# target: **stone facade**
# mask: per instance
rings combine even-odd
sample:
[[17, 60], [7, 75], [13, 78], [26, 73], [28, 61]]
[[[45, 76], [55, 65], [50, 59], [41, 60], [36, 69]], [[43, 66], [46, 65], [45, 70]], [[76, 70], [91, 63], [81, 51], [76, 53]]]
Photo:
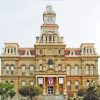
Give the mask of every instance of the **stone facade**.
[[53, 11], [52, 6], [47, 6], [45, 11], [43, 14], [43, 22], [44, 22], [41, 26], [41, 32], [40, 37], [36, 37], [36, 42], [32, 48], [22, 48], [16, 43], [5, 43], [4, 46], [4, 51], [2, 55], [0, 56], [1, 60], [1, 80], [6, 82], [7, 81], [14, 83], [15, 87], [15, 91], [18, 92], [18, 90], [21, 86], [28, 85], [33, 85], [33, 84], [42, 86], [43, 88], [43, 94], [52, 94], [56, 95], [63, 94], [67, 94], [73, 95], [73, 93], [76, 93], [79, 88], [86, 87], [88, 86], [90, 81], [94, 84], [98, 84], [98, 78], [99, 80], [98, 71], [98, 60], [99, 56], [97, 54], [95, 50], [94, 43], [82, 43], [80, 47], [78, 48], [70, 48], [66, 47], [66, 45], [63, 40], [63, 37], [61, 37], [58, 30], [59, 28], [58, 24], [55, 23], [56, 19], [56, 13]]

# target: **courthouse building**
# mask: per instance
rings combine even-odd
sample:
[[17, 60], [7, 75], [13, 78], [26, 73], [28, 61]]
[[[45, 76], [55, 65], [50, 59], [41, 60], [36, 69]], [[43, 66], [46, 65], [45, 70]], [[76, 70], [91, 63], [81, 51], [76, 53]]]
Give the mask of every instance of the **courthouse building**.
[[59, 30], [59, 26], [56, 22], [56, 14], [53, 9], [50, 5], [46, 7], [46, 9], [43, 14], [43, 24], [39, 27], [41, 27], [41, 33], [39, 37], [36, 37], [36, 42], [33, 47], [29, 48], [24, 48], [20, 47], [18, 43], [4, 43], [4, 50], [0, 57], [1, 59], [1, 79], [4, 83], [8, 81], [13, 83], [15, 87], [15, 91], [18, 92], [18, 90], [21, 86], [34, 85], [39, 85], [44, 88], [43, 89], [43, 94], [58, 95], [62, 94], [71, 93], [71, 94], [76, 93], [79, 88], [87, 87], [91, 81], [94, 84], [98, 84], [99, 75], [98, 74], [98, 60], [99, 56], [97, 55], [96, 50], [94, 46], [94, 43], [84, 43], [80, 44], [80, 47], [76, 48], [70, 48], [64, 43], [63, 38], [60, 33]]

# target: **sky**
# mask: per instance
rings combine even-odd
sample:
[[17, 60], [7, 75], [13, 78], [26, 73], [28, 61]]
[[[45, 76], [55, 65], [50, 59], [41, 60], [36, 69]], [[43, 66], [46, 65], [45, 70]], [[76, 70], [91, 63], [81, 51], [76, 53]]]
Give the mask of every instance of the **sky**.
[[[64, 40], [66, 44], [66, 48], [69, 47], [73, 47], [79, 48], [81, 44], [81, 43], [85, 43], [90, 42], [95, 43], [95, 47], [98, 54], [100, 54], [100, 49], [99, 45], [100, 41], [99, 36], [100, 38], [100, 0], [0, 0], [0, 53], [3, 53], [4, 43], [11, 42], [18, 43], [20, 47], [34, 47], [35, 40], [36, 36], [39, 36], [41, 32], [40, 27], [41, 24], [43, 24], [43, 12], [44, 12], [47, 5], [52, 5], [54, 10], [56, 13], [56, 23], [59, 24], [59, 32], [61, 36], [64, 36]], [[100, 69], [100, 59], [99, 61], [99, 69]], [[100, 70], [99, 70], [99, 74], [100, 74]]]

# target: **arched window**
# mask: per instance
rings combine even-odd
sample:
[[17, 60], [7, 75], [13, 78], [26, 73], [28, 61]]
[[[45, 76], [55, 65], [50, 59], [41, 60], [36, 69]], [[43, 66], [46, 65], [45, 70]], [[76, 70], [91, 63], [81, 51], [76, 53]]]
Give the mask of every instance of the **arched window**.
[[25, 65], [22, 65], [22, 75], [25, 75]]
[[53, 68], [53, 61], [50, 59], [48, 62], [48, 64], [49, 68]]
[[43, 69], [43, 67], [41, 63], [39, 66], [39, 70], [42, 71]]
[[67, 72], [66, 70], [67, 75], [71, 75], [71, 66], [69, 64], [67, 67]]
[[33, 75], [34, 73], [34, 66], [32, 65], [30, 65], [30, 75]]
[[8, 75], [9, 75], [9, 65], [4, 66], [6, 67], [6, 69], [5, 74]]
[[89, 65], [86, 65], [86, 75], [89, 75], [90, 73]]
[[79, 71], [78, 70], [78, 65], [75, 65], [74, 70], [74, 74], [77, 75], [78, 75]]
[[14, 73], [14, 65], [11, 65], [11, 75], [15, 74]]
[[60, 63], [58, 66], [58, 70], [61, 71], [62, 69], [62, 67]]

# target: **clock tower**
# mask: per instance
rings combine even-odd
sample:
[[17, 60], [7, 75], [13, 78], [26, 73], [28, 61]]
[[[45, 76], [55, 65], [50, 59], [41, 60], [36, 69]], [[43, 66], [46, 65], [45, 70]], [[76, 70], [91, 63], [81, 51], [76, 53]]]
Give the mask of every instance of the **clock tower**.
[[56, 44], [54, 43], [58, 44], [63, 43], [63, 37], [61, 37], [58, 31], [59, 27], [57, 23], [56, 25], [56, 14], [53, 10], [52, 6], [50, 5], [49, 4], [46, 8], [46, 9], [43, 14], [43, 24], [41, 26], [41, 33], [40, 37], [37, 37], [36, 42], [36, 43], [51, 44]]
[[56, 13], [53, 11], [52, 6], [48, 5], [46, 8], [46, 10], [43, 15], [43, 20], [45, 24], [55, 24], [56, 17]]

